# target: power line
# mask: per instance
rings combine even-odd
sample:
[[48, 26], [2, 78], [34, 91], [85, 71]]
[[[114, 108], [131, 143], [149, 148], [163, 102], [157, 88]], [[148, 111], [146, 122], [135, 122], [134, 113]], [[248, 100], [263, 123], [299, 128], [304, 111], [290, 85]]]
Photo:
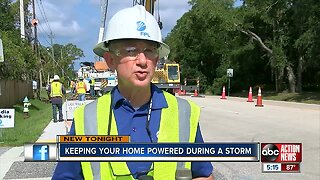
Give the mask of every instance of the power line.
[[36, 0], [38, 7], [39, 10], [42, 16], [44, 21], [50, 32], [52, 32], [51, 28], [48, 22], [48, 19], [47, 19], [45, 11], [41, 0], [40, 0], [40, 5], [38, 0]]
[[[41, 31], [43, 31], [43, 34], [45, 34], [45, 35], [42, 35], [42, 38], [50, 45], [51, 43], [47, 40], [47, 37], [50, 37], [50, 35], [45, 32], [44, 28], [39, 24], [40, 29], [39, 30], [41, 29]], [[47, 36], [47, 37], [46, 37]]]
[[[46, 36], [42, 35], [41, 36], [46, 42], [49, 46], [51, 46], [50, 42], [46, 39]], [[38, 41], [40, 41], [39, 39]]]
[[[46, 51], [53, 61], [61, 70], [65, 77], [66, 76], [70, 82], [71, 79], [68, 75], [60, 65], [55, 59], [53, 56], [53, 54], [49, 53], [46, 49]], [[42, 46], [40, 42], [38, 40], [38, 43]]]

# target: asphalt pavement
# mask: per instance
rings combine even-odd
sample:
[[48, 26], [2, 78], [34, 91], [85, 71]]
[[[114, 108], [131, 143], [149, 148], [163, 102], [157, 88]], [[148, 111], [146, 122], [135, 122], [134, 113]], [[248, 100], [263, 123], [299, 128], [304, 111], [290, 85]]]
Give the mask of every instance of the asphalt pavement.
[[249, 142], [272, 143], [302, 143], [302, 159], [300, 173], [262, 173], [262, 162], [213, 162], [214, 169], [213, 173], [216, 179], [246, 179], [250, 180], [257, 179], [277, 179], [283, 179], [320, 180], [320, 105], [316, 105], [299, 103], [263, 100], [264, 107], [255, 107], [256, 102], [246, 102], [247, 98], [235, 98], [231, 97], [223, 100], [218, 96], [207, 96], [204, 98], [199, 98], [186, 96], [185, 98], [193, 101], [197, 104], [201, 106], [201, 110], [200, 125], [203, 137], [206, 142]]

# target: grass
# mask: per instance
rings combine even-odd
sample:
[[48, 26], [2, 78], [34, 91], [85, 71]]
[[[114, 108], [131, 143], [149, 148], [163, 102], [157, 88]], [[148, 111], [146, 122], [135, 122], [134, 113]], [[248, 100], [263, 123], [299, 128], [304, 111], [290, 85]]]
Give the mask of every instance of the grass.
[[51, 119], [52, 113], [51, 103], [46, 103], [41, 101], [32, 99], [30, 102], [32, 104], [29, 108], [29, 118], [24, 119], [23, 104], [18, 104], [14, 106], [15, 112], [15, 117], [14, 128], [8, 128], [2, 129], [2, 137], [0, 137], [0, 146], [21, 146], [27, 142], [35, 142], [43, 132], [44, 128], [47, 126]]
[[[262, 95], [263, 99], [270, 100], [284, 101], [293, 102], [297, 102], [311, 104], [320, 104], [320, 92], [311, 92], [295, 93], [291, 93], [283, 92], [279, 93], [264, 91], [266, 92], [262, 92]], [[239, 93], [232, 93], [231, 96], [242, 97], [248, 97], [248, 92], [243, 92]], [[257, 93], [253, 92], [253, 97], [256, 98], [257, 98]]]

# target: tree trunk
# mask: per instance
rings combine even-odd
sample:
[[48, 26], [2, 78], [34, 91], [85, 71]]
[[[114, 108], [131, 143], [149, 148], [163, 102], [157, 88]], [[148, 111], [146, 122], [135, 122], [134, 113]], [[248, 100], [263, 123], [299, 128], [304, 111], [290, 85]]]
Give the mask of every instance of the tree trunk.
[[293, 71], [292, 67], [289, 65], [286, 67], [286, 69], [288, 73], [289, 88], [289, 92], [293, 93], [297, 92], [295, 91], [296, 89], [295, 90], [296, 86], [296, 78]]
[[278, 72], [276, 69], [274, 74], [275, 82], [275, 91], [278, 92], [279, 92], [278, 81]]
[[284, 91], [282, 90], [284, 89], [283, 86], [284, 73], [284, 69], [283, 68], [281, 69], [276, 70], [278, 71], [278, 74], [277, 78], [276, 76], [278, 85], [276, 86], [278, 86], [277, 91], [278, 92]]
[[297, 92], [301, 93], [302, 91], [302, 79], [303, 65], [303, 61], [304, 61], [302, 56], [300, 56], [298, 61], [297, 76]]

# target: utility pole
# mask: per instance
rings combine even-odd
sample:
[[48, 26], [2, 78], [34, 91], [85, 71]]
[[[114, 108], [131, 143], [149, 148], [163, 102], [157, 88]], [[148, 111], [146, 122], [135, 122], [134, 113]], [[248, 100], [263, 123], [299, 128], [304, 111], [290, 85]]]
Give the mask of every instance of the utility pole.
[[[38, 55], [38, 43], [37, 32], [37, 28], [38, 20], [36, 19], [35, 8], [35, 4], [34, 0], [32, 0], [33, 15], [32, 24], [34, 27], [34, 51], [36, 55], [36, 58], [39, 58], [40, 64], [41, 67], [41, 60]], [[39, 81], [37, 82], [39, 82], [37, 93], [37, 97], [40, 101], [41, 98], [40, 97], [40, 92], [42, 88], [42, 75], [41, 73], [42, 69], [40, 68], [38, 77]]]
[[38, 45], [37, 34], [37, 23], [35, 11], [35, 4], [34, 0], [32, 0], [33, 16], [32, 25], [33, 23], [34, 29], [34, 50], [36, 54], [38, 54], [38, 50], [37, 43]]
[[20, 0], [20, 23], [21, 37], [23, 39], [25, 39], [25, 29], [24, 14], [24, 7], [23, 0]]

